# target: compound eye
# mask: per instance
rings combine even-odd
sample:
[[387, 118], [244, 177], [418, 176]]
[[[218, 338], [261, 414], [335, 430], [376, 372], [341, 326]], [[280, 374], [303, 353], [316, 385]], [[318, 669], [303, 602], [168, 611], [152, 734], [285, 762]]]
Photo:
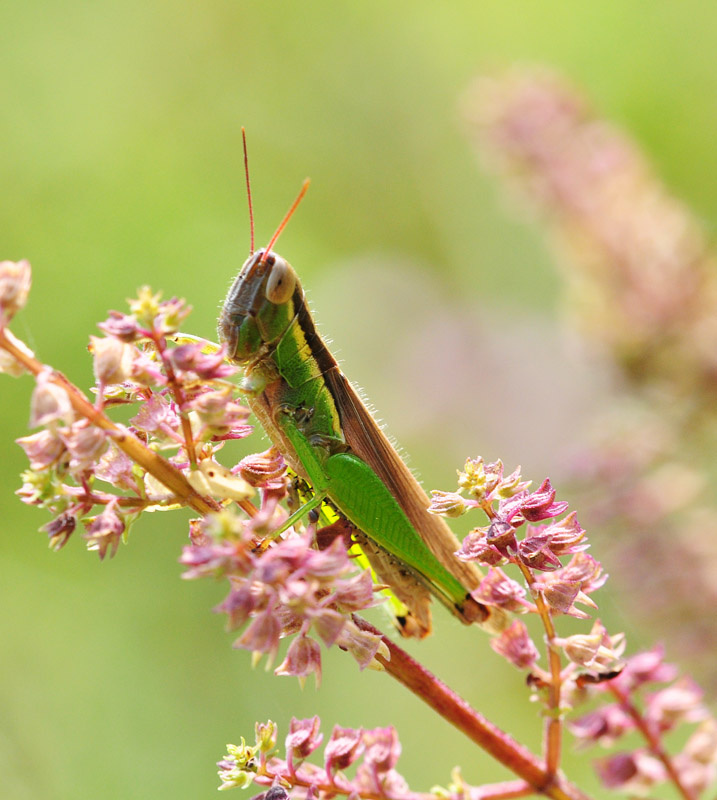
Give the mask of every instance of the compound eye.
[[295, 272], [288, 262], [279, 256], [271, 256], [267, 259], [267, 263], [273, 262], [269, 276], [266, 283], [265, 294], [266, 298], [271, 302], [278, 305], [287, 302], [293, 295], [297, 280]]

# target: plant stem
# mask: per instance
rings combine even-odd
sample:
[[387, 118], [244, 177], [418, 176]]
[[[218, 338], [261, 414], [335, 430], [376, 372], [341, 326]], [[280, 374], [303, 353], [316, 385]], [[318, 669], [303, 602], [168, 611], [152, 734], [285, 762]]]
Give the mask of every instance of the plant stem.
[[696, 794], [683, 784], [681, 778], [674, 765], [673, 761], [661, 745], [660, 740], [654, 733], [637, 707], [632, 703], [627, 695], [611, 681], [608, 685], [612, 693], [618, 701], [621, 707], [631, 718], [640, 732], [648, 743], [648, 747], [655, 757], [659, 759], [679, 793], [684, 800], [696, 800]]
[[355, 615], [353, 620], [362, 629], [381, 636], [390, 653], [390, 660], [377, 655], [377, 659], [388, 673], [475, 743], [531, 786], [534, 791], [556, 800], [589, 800], [588, 796], [567, 781], [558, 773], [553, 773], [541, 764], [538, 758], [507, 734], [491, 723], [446, 685], [368, 622]]
[[562, 667], [560, 654], [554, 644], [554, 640], [556, 633], [549, 607], [540, 591], [536, 591], [532, 589], [534, 578], [532, 571], [517, 558], [513, 561], [519, 568], [529, 586], [546, 633], [548, 657], [551, 678], [548, 687], [548, 706], [553, 715], [546, 717], [544, 733], [544, 746], [547, 771], [552, 774], [556, 773], [559, 768], [561, 758], [563, 726], [561, 713]]

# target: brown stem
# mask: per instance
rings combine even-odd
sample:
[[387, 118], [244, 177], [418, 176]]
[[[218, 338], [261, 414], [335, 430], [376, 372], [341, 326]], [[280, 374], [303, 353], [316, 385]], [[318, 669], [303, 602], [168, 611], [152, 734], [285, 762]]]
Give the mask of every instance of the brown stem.
[[672, 760], [662, 746], [659, 739], [647, 723], [640, 711], [630, 700], [628, 695], [610, 681], [608, 685], [612, 693], [618, 701], [621, 707], [631, 718], [640, 732], [647, 742], [650, 750], [661, 762], [681, 796], [686, 800], [696, 800], [696, 794], [683, 784], [680, 776], [676, 769]]
[[[534, 591], [530, 589], [546, 633], [549, 669], [551, 677], [548, 686], [548, 708], [552, 715], [546, 718], [544, 733], [544, 744], [546, 767], [549, 773], [553, 774], [558, 771], [561, 759], [563, 727], [561, 713], [562, 667], [560, 655], [554, 644], [556, 633], [549, 607], [540, 591]], [[515, 563], [520, 569], [529, 586], [533, 585], [534, 575], [528, 567], [516, 558]]]
[[390, 660], [377, 655], [377, 659], [388, 673], [475, 743], [531, 786], [534, 791], [556, 800], [589, 800], [588, 796], [567, 781], [558, 773], [552, 773], [543, 766], [538, 758], [507, 734], [486, 719], [446, 685], [368, 622], [355, 615], [354, 620], [361, 629], [381, 636], [390, 653]]
[[18, 348], [6, 336], [4, 330], [0, 330], [0, 346], [8, 352], [30, 372], [36, 376], [45, 371], [49, 372], [51, 381], [66, 391], [73, 409], [96, 426], [108, 432], [115, 444], [131, 459], [142, 467], [176, 495], [179, 501], [189, 506], [202, 515], [220, 510], [220, 505], [210, 497], [204, 497], [195, 491], [182, 473], [166, 460], [143, 444], [124, 427], [116, 424], [100, 411], [61, 373], [51, 369]]
[[185, 409], [185, 403], [186, 399], [181, 385], [177, 378], [172, 364], [166, 354], [166, 344], [163, 337], [154, 332], [151, 339], [162, 361], [167, 377], [167, 381], [178, 408], [184, 441], [184, 446], [188, 456], [191, 468], [195, 469], [197, 465], [196, 450], [190, 421]]

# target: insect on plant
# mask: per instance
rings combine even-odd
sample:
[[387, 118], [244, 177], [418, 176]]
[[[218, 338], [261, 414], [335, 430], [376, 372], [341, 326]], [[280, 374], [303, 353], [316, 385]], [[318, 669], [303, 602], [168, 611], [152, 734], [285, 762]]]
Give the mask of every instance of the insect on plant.
[[266, 247], [254, 251], [254, 226], [245, 137], [244, 150], [251, 233], [251, 253], [228, 292], [218, 324], [219, 339], [227, 345], [229, 358], [244, 368], [243, 388], [253, 413], [291, 468], [310, 488], [300, 508], [289, 517], [282, 529], [329, 501], [350, 524], [353, 539], [360, 547], [378, 578], [389, 586], [405, 609], [397, 618], [403, 635], [421, 637], [431, 632], [430, 600], [432, 594], [465, 624], [477, 623], [495, 629], [503, 625], [503, 613], [475, 601], [470, 595], [483, 577], [475, 564], [460, 561], [454, 555], [460, 544], [444, 520], [428, 512], [429, 498], [366, 407], [317, 332], [297, 274], [289, 263], [271, 249], [308, 188], [308, 179]]

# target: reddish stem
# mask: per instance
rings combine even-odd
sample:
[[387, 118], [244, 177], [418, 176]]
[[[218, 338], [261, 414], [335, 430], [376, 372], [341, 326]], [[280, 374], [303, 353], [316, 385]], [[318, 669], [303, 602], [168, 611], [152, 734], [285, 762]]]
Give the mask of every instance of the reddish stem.
[[658, 737], [651, 728], [639, 710], [630, 700], [627, 694], [615, 685], [614, 681], [610, 681], [608, 685], [612, 693], [618, 701], [621, 707], [631, 718], [640, 732], [647, 742], [650, 750], [661, 762], [681, 796], [686, 800], [696, 800], [697, 795], [684, 785], [670, 757], [663, 748]]
[[557, 773], [552, 773], [531, 753], [519, 743], [485, 718], [445, 684], [369, 623], [354, 614], [353, 620], [361, 629], [381, 636], [390, 653], [390, 659], [385, 659], [380, 655], [375, 656], [388, 673], [475, 743], [531, 786], [534, 791], [556, 800], [589, 800], [588, 796]]

